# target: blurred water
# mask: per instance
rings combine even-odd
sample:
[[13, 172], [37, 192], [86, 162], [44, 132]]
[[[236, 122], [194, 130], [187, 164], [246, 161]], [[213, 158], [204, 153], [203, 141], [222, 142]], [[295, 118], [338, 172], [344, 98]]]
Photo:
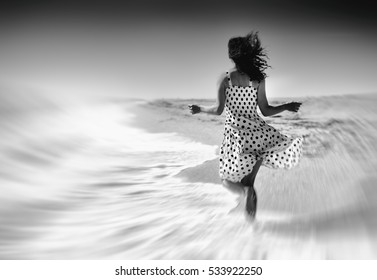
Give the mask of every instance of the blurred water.
[[[369, 156], [375, 154], [376, 118], [373, 110], [355, 117], [349, 114], [332, 114], [326, 117], [318, 103], [307, 102], [308, 109], [297, 119], [291, 118], [290, 132], [304, 133], [306, 140], [306, 151], [301, 167], [296, 170], [297, 186], [278, 190], [260, 189], [261, 209], [256, 222], [249, 221], [244, 214], [242, 202], [237, 208], [237, 199], [217, 184], [187, 182], [175, 176], [182, 170], [216, 158], [216, 146], [204, 145], [173, 133], [150, 133], [130, 126], [133, 116], [127, 109], [140, 101], [107, 102], [61, 102], [44, 96], [3, 94], [0, 125], [1, 134], [0, 147], [2, 156], [0, 160], [0, 259], [261, 259], [376, 258], [376, 219], [375, 160]], [[328, 199], [335, 206], [319, 211], [296, 213], [268, 208], [285, 198], [293, 205], [301, 200], [320, 202]], [[260, 185], [268, 184], [262, 180], [280, 180], [280, 175], [264, 176], [262, 171]], [[308, 197], [310, 183], [317, 187], [317, 196]], [[364, 179], [358, 190], [344, 183], [347, 179], [350, 184]], [[283, 129], [285, 121], [278, 118], [272, 120], [275, 125]], [[335, 169], [328, 170], [325, 161], [337, 162]], [[326, 178], [325, 183], [333, 189], [326, 191], [318, 174]], [[286, 196], [267, 204], [282, 191]], [[327, 193], [327, 199], [318, 199]], [[353, 169], [359, 174], [350, 174]]]

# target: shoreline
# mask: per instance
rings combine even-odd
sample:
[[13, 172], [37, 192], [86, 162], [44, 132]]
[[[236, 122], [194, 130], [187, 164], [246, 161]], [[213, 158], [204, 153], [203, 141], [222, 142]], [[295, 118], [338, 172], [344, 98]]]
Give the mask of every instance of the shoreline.
[[[208, 160], [194, 167], [187, 167], [174, 176], [178, 178], [181, 178], [190, 183], [203, 183], [222, 184], [218, 173], [219, 165], [218, 155], [220, 146], [223, 139], [223, 128], [225, 120], [223, 116], [191, 115], [188, 109], [183, 108], [188, 100], [183, 100], [179, 102], [178, 108], [165, 100], [159, 100], [155, 103], [149, 102], [135, 106], [131, 111], [136, 117], [132, 120], [131, 125], [145, 130], [150, 133], [175, 133], [196, 142], [213, 146], [217, 146], [216, 153], [216, 159]], [[210, 100], [203, 101], [202, 99], [202, 103], [214, 102]], [[181, 119], [181, 124], [177, 125], [180, 121]]]
[[[182, 101], [177, 105], [164, 100], [159, 100], [152, 102], [147, 101], [145, 104], [139, 104], [129, 110], [135, 114], [135, 118], [129, 124], [135, 127], [141, 128], [151, 133], [176, 133], [192, 140], [203, 144], [220, 146], [223, 135], [223, 124], [225, 120], [223, 116], [219, 116], [191, 115], [187, 107], [186, 100]], [[216, 122], [209, 125], [208, 120]], [[201, 132], [205, 130], [205, 134]]]

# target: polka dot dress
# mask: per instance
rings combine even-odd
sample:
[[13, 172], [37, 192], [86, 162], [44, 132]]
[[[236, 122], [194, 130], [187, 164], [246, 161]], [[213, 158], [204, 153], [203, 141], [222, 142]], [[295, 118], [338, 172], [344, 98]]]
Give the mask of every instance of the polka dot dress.
[[277, 130], [265, 122], [257, 113], [257, 88], [253, 87], [251, 81], [248, 87], [234, 86], [232, 85], [229, 72], [227, 72], [229, 86], [226, 90], [226, 99], [225, 106], [226, 118], [223, 141], [220, 150], [220, 178], [235, 182], [240, 182], [247, 175], [251, 173], [254, 166], [258, 160], [263, 159], [262, 165], [272, 168], [284, 168], [289, 169], [297, 165], [302, 152], [303, 137], [293, 138], [283, 135]]

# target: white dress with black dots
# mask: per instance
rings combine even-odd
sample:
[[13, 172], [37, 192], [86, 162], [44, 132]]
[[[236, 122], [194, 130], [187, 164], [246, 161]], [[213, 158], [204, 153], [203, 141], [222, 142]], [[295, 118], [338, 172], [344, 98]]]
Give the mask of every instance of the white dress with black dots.
[[272, 168], [284, 168], [289, 169], [297, 165], [302, 152], [303, 137], [293, 138], [283, 135], [277, 130], [265, 122], [257, 113], [257, 88], [253, 87], [251, 80], [248, 87], [236, 86], [232, 85], [229, 72], [227, 72], [229, 85], [226, 89], [226, 98], [225, 105], [226, 119], [225, 123], [224, 136], [220, 151], [220, 168], [219, 173], [221, 179], [226, 179], [233, 182], [240, 182], [247, 175], [251, 173], [254, 166], [258, 160], [263, 159], [262, 165]]

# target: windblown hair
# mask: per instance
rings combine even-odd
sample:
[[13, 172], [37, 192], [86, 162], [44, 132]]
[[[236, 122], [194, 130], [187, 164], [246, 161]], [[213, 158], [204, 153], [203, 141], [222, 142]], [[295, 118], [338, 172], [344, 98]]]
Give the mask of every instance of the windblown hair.
[[235, 64], [238, 71], [242, 73], [246, 73], [250, 78], [250, 79], [260, 81], [264, 80], [267, 76], [264, 71], [270, 67], [267, 62], [268, 58], [264, 48], [261, 45], [260, 40], [258, 36], [258, 32], [250, 32], [247, 36], [243, 37], [234, 37], [229, 40], [228, 45], [229, 58], [233, 60]]

